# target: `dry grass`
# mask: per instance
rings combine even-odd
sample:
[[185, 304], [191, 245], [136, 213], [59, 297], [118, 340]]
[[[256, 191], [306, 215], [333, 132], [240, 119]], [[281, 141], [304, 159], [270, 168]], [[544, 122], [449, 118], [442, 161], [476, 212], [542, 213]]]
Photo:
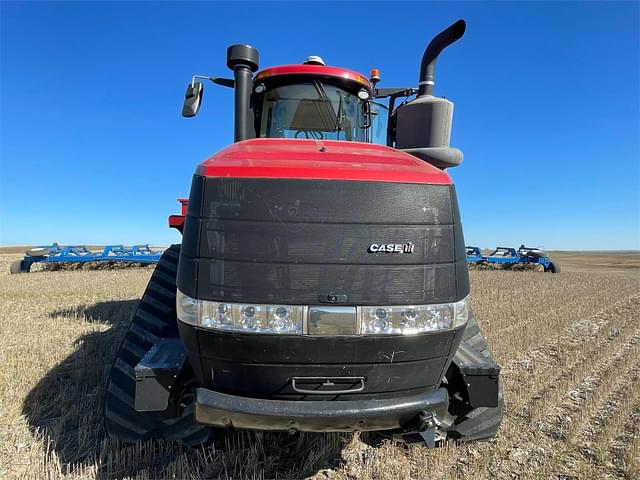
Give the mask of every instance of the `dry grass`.
[[308, 476], [337, 479], [358, 478], [640, 478], [640, 279], [638, 254], [608, 257], [602, 251], [595, 255], [566, 254], [567, 267], [560, 276], [532, 271], [472, 271], [473, 305], [495, 355], [503, 369], [507, 413], [496, 441], [463, 445], [449, 444], [435, 450], [389, 444], [373, 447], [362, 441], [359, 435], [301, 435], [245, 433], [222, 439], [207, 449], [191, 450], [156, 442], [124, 447], [105, 438], [101, 420], [103, 387], [108, 368], [131, 315], [151, 273], [148, 269], [43, 272], [9, 277], [8, 265], [17, 255], [0, 254], [0, 472], [0, 477], [55, 478], [298, 478]]

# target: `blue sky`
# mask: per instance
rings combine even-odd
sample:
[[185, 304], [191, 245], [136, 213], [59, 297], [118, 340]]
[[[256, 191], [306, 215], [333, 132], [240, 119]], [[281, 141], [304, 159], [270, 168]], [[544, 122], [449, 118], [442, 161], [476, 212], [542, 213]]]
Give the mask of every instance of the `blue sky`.
[[1, 2], [1, 53], [0, 244], [95, 243], [179, 243], [179, 234], [167, 228], [166, 215], [180, 211], [176, 198], [187, 195], [195, 165], [232, 141], [232, 91], [207, 84], [203, 107], [196, 119], [184, 119], [179, 116], [185, 86], [193, 73], [226, 76], [225, 49], [232, 43], [251, 43], [260, 50], [261, 66], [300, 62], [309, 54], [319, 54], [329, 63], [368, 73], [373, 66], [382, 70], [382, 86], [415, 86], [422, 52], [433, 35], [459, 18], [467, 19], [467, 35], [443, 54], [438, 64], [436, 93], [456, 102], [452, 143], [466, 152], [463, 165], [450, 171], [456, 183], [467, 243], [482, 246], [531, 244], [561, 249], [640, 249], [639, 3], [635, 2], [541, 3], [244, 3], [69, 3]]

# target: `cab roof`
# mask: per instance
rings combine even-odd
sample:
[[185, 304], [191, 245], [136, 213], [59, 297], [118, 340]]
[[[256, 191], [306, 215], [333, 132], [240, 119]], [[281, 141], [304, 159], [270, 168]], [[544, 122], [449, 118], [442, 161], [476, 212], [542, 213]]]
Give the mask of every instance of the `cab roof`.
[[266, 80], [280, 76], [302, 75], [309, 76], [313, 76], [351, 81], [371, 91], [372, 87], [368, 79], [363, 75], [354, 71], [340, 67], [329, 66], [309, 64], [294, 64], [271, 67], [261, 71], [255, 76], [256, 81]]

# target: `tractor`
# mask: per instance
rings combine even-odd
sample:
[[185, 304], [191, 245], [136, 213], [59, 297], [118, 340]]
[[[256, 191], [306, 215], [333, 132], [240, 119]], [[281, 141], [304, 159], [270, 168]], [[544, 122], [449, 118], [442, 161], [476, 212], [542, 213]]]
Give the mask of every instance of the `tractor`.
[[454, 185], [446, 169], [461, 164], [463, 152], [450, 146], [453, 102], [433, 95], [436, 62], [441, 52], [462, 37], [467, 24], [461, 19], [434, 37], [422, 55], [418, 87], [379, 88], [380, 72], [374, 68], [369, 77], [345, 68], [326, 65], [322, 57], [310, 56], [302, 63], [259, 69], [259, 52], [250, 45], [231, 45], [227, 50], [227, 64], [234, 78], [195, 75], [187, 86], [182, 113], [187, 118], [197, 115], [203, 100], [203, 80], [234, 90], [234, 142], [197, 166], [181, 215], [171, 215], [168, 224], [182, 232], [182, 243], [166, 249], [154, 271], [110, 370], [103, 411], [109, 436], [127, 442], [158, 438], [195, 446], [211, 440], [213, 433], [236, 430], [300, 432], [374, 432], [399, 441], [419, 442], [431, 447], [444, 440], [472, 441], [494, 437], [502, 418], [503, 404], [499, 365], [493, 359], [472, 310], [465, 245]]

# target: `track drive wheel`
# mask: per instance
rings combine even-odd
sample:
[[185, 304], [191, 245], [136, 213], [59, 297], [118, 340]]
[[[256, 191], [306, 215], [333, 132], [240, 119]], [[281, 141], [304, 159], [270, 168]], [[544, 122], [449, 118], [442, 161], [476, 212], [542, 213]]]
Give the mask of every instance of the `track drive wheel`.
[[[446, 429], [448, 438], [460, 441], [469, 441], [490, 439], [495, 436], [503, 415], [503, 391], [501, 379], [499, 379], [498, 392], [498, 407], [470, 407], [465, 398], [465, 388], [460, 372], [456, 366], [456, 356], [454, 356], [453, 363], [446, 374], [450, 396], [450, 409]], [[485, 357], [493, 359], [487, 343], [479, 328], [475, 315], [471, 314], [463, 336], [461, 345], [475, 350]]]
[[211, 429], [194, 422], [192, 396], [185, 396], [180, 402], [184, 405], [176, 416], [170, 416], [162, 412], [139, 412], [134, 409], [135, 379], [134, 368], [149, 349], [161, 338], [178, 338], [175, 303], [176, 289], [176, 278], [180, 249], [180, 245], [172, 245], [163, 254], [153, 273], [143, 296], [132, 319], [127, 332], [110, 371], [105, 394], [104, 407], [105, 428], [110, 437], [126, 442], [161, 438], [170, 441], [177, 441], [194, 447], [209, 440]]

